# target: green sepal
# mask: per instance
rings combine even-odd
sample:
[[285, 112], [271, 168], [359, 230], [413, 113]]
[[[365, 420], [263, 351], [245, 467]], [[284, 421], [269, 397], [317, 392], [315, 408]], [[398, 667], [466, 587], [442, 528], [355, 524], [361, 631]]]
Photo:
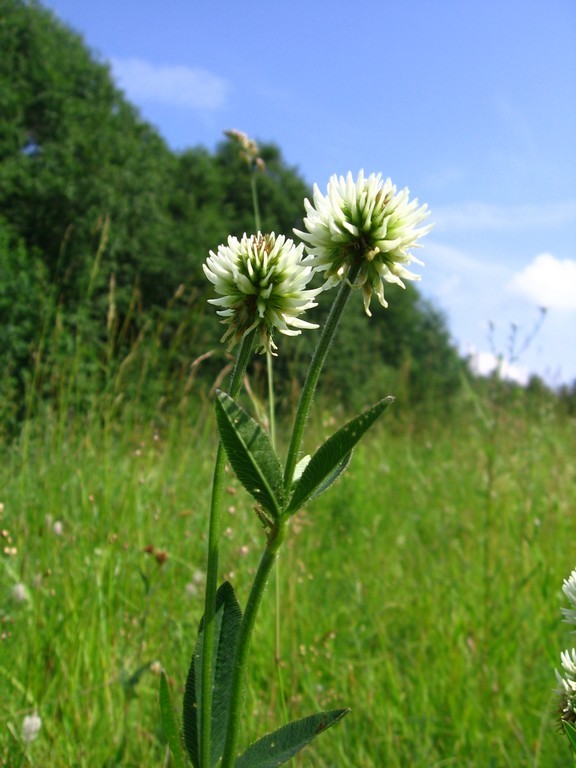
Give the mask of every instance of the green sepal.
[[347, 709], [339, 709], [319, 713], [290, 723], [263, 737], [251, 745], [234, 763], [234, 768], [275, 768], [285, 763], [298, 753], [316, 737], [343, 718], [351, 710]]
[[162, 670], [160, 678], [160, 708], [162, 729], [165, 737], [176, 768], [186, 768], [186, 764], [181, 739], [180, 732], [176, 724], [175, 716], [171, 699], [168, 681], [165, 672]]
[[268, 436], [256, 421], [228, 395], [221, 391], [217, 391], [215, 400], [216, 416], [220, 439], [225, 449], [232, 468], [244, 487], [264, 509], [276, 519], [282, 515], [284, 499], [284, 488], [282, 467]]
[[388, 397], [383, 399], [348, 422], [329, 438], [324, 443], [311, 458], [298, 482], [295, 484], [292, 496], [286, 510], [288, 514], [293, 514], [306, 504], [329, 488], [345, 469], [350, 461], [352, 450], [366, 432], [382, 414], [387, 407], [393, 402], [394, 398]]
[[[233, 588], [229, 582], [225, 582], [217, 589], [214, 623], [214, 647], [212, 679], [211, 745], [210, 766], [215, 766], [221, 758], [224, 748], [231, 684], [242, 612]], [[201, 717], [205, 715], [200, 711], [204, 629], [204, 618], [200, 623], [199, 632], [186, 682], [183, 703], [183, 732], [185, 746], [194, 768], [198, 768], [200, 761], [200, 749]]]

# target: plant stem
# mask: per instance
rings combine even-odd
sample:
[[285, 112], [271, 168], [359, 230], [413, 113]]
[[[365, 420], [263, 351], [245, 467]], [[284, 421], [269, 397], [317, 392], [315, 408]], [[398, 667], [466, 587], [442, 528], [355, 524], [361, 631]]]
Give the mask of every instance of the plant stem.
[[332, 306], [311, 361], [307, 376], [300, 397], [285, 465], [284, 481], [286, 489], [291, 487], [304, 429], [316, 388], [321, 370], [330, 344], [344, 308], [349, 297], [352, 286], [361, 266], [361, 261], [350, 266], [347, 276], [342, 281], [335, 300]]
[[288, 519], [279, 519], [270, 533], [255, 576], [243, 616], [239, 634], [233, 677], [231, 684], [230, 705], [228, 718], [226, 739], [222, 761], [221, 768], [233, 768], [236, 756], [240, 717], [250, 639], [264, 590], [281, 545], [285, 539], [288, 523]]
[[[270, 533], [250, 593], [240, 629], [231, 689], [226, 739], [222, 761], [220, 768], [233, 768], [236, 754], [242, 698], [246, 674], [246, 668], [250, 639], [264, 590], [281, 545], [285, 539], [288, 522], [288, 518], [281, 518], [275, 522], [274, 527]], [[298, 406], [286, 463], [285, 476], [285, 484], [289, 486], [293, 476], [305, 424], [322, 367], [331, 341], [350, 293], [351, 288], [360, 268], [360, 262], [351, 266], [346, 277], [342, 282], [323, 329], [310, 365]]]
[[[218, 583], [219, 543], [221, 532], [221, 515], [226, 455], [221, 442], [219, 442], [214, 469], [209, 525], [204, 620], [203, 662], [201, 673], [200, 734], [200, 768], [210, 768], [211, 740], [212, 674], [215, 630], [214, 626], [216, 594]], [[246, 368], [252, 352], [255, 335], [253, 332], [243, 338], [231, 378], [229, 394], [232, 398], [236, 398], [240, 392]]]
[[272, 353], [268, 350], [266, 354], [267, 368], [268, 407], [269, 415], [269, 424], [270, 440], [274, 449], [276, 449], [276, 434], [275, 411], [274, 385], [273, 382], [273, 358]]
[[[281, 614], [280, 610], [281, 598], [281, 593], [280, 564], [278, 564], [276, 570], [274, 587], [275, 599], [275, 662], [279, 691], [281, 705], [284, 718], [287, 719], [287, 711], [284, 690], [284, 685], [281, 666], [281, 652], [280, 648], [281, 642]], [[273, 357], [270, 351], [267, 351], [267, 376], [270, 438], [272, 446], [276, 451], [276, 431], [275, 408], [275, 401], [273, 377]]]
[[256, 231], [259, 232], [261, 231], [261, 221], [259, 209], [257, 189], [256, 178], [256, 172], [254, 169], [251, 174], [251, 189]]

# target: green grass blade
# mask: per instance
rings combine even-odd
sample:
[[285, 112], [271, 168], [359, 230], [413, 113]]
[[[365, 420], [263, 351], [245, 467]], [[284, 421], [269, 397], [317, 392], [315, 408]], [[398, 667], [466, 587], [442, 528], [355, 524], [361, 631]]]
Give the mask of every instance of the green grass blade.
[[262, 507], [276, 518], [282, 514], [284, 493], [283, 474], [279, 460], [268, 437], [256, 421], [252, 418], [224, 392], [218, 391], [215, 403], [216, 407], [216, 415], [220, 438], [225, 449], [229, 460], [240, 482]]
[[185, 768], [186, 765], [183, 752], [179, 729], [177, 728], [166, 674], [163, 671], [160, 678], [160, 707], [162, 728], [175, 764], [176, 768]]
[[295, 513], [305, 504], [325, 491], [337, 478], [344, 470], [349, 462], [352, 450], [366, 432], [382, 414], [387, 407], [393, 402], [393, 398], [387, 397], [357, 416], [342, 427], [321, 446], [308, 463], [300, 479], [295, 486], [292, 497], [286, 511], [291, 514]]
[[288, 724], [256, 741], [236, 761], [233, 768], [276, 768], [289, 760], [306, 746], [317, 736], [342, 719], [350, 711], [347, 709], [339, 709], [319, 713]]

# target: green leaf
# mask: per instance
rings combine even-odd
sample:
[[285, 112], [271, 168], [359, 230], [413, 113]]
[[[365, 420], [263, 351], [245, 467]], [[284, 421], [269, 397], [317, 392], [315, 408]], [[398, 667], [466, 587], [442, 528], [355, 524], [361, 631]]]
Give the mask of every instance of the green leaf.
[[239, 480], [256, 501], [275, 518], [280, 517], [283, 511], [284, 489], [282, 467], [267, 435], [251, 417], [224, 392], [217, 391], [216, 402], [216, 416], [220, 437], [230, 462]]
[[[229, 582], [224, 582], [218, 589], [216, 596], [216, 605], [214, 625], [214, 667], [212, 673], [211, 752], [210, 766], [215, 766], [222, 755], [225, 740], [230, 690], [242, 613], [233, 588]], [[200, 748], [201, 718], [204, 714], [200, 711], [204, 629], [204, 619], [202, 619], [196, 644], [186, 682], [183, 706], [183, 722], [184, 742], [194, 768], [198, 768], [200, 760]]]
[[563, 720], [562, 723], [564, 732], [568, 738], [570, 744], [573, 750], [576, 751], [576, 727], [571, 722]]
[[265, 736], [251, 745], [234, 763], [234, 768], [275, 768], [285, 763], [300, 751], [317, 736], [343, 718], [350, 711], [346, 709], [339, 709], [319, 713], [291, 723]]
[[175, 764], [176, 768], [185, 768], [185, 762], [179, 730], [176, 725], [167, 678], [163, 670], [160, 679], [160, 702], [161, 722], [163, 731]]
[[307, 498], [305, 504], [313, 500], [319, 496], [329, 488], [346, 469], [350, 463], [352, 456], [352, 451], [350, 451], [341, 461], [323, 480], [315, 489], [311, 495]]
[[393, 401], [393, 397], [387, 397], [357, 416], [342, 427], [321, 446], [308, 463], [300, 479], [296, 484], [286, 512], [292, 514], [298, 511], [302, 506], [322, 493], [331, 485], [344, 470], [350, 461], [352, 450], [361, 438]]

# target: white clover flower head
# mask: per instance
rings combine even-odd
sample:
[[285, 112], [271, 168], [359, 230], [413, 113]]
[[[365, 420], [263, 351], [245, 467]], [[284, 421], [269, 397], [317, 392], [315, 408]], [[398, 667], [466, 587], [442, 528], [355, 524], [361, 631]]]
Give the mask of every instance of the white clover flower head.
[[576, 624], [576, 569], [573, 570], [568, 579], [564, 579], [562, 588], [566, 597], [571, 604], [572, 608], [561, 608], [565, 622], [572, 624]]
[[13, 586], [12, 591], [12, 596], [15, 602], [19, 603], [23, 603], [29, 599], [29, 595], [28, 591], [26, 587], [22, 582], [18, 582]]
[[319, 327], [300, 318], [305, 311], [316, 306], [314, 299], [321, 289], [306, 289], [307, 285], [313, 275], [313, 267], [303, 264], [303, 245], [295, 246], [294, 242], [281, 235], [259, 233], [255, 235], [244, 235], [240, 240], [230, 235], [228, 243], [220, 245], [216, 252], [211, 251], [203, 267], [206, 276], [214, 285], [216, 292], [221, 298], [209, 299], [209, 303], [221, 308], [217, 313], [228, 327], [221, 341], [229, 341], [229, 350], [253, 329], [258, 331], [258, 350], [273, 352], [276, 348], [273, 339], [274, 329], [285, 335], [292, 336], [300, 334], [302, 329], [313, 329]]
[[429, 216], [427, 205], [419, 206], [417, 199], [410, 201], [407, 187], [399, 192], [389, 179], [383, 181], [381, 174], [372, 174], [366, 178], [362, 170], [355, 181], [350, 172], [346, 177], [334, 175], [329, 179], [326, 196], [314, 185], [313, 204], [306, 199], [304, 225], [307, 231], [294, 230], [297, 235], [305, 241], [309, 257], [306, 263], [311, 263], [315, 270], [325, 272], [327, 278], [324, 288], [329, 288], [346, 278], [349, 267], [360, 261], [360, 270], [354, 285], [362, 288], [365, 312], [370, 315], [369, 306], [373, 291], [382, 306], [388, 307], [384, 295], [384, 281], [405, 287], [403, 280], [419, 280], [419, 276], [406, 269], [413, 262], [423, 265], [411, 252], [411, 248], [421, 247], [417, 240], [430, 231], [433, 225], [417, 226]]
[[562, 711], [561, 718], [565, 719], [573, 714], [576, 714], [576, 648], [571, 650], [565, 650], [560, 654], [562, 668], [562, 672], [555, 670], [556, 677], [560, 687], [562, 702], [561, 709]]
[[38, 714], [35, 712], [31, 715], [26, 715], [23, 720], [21, 733], [22, 739], [27, 745], [34, 741], [38, 736], [42, 725], [42, 721]]
[[[556, 677], [560, 685], [561, 703], [561, 720], [575, 721], [576, 717], [576, 649], [562, 651], [560, 656], [562, 671], [555, 670]], [[561, 608], [565, 621], [571, 624], [576, 624], [576, 568], [564, 582], [562, 589], [572, 608]]]

